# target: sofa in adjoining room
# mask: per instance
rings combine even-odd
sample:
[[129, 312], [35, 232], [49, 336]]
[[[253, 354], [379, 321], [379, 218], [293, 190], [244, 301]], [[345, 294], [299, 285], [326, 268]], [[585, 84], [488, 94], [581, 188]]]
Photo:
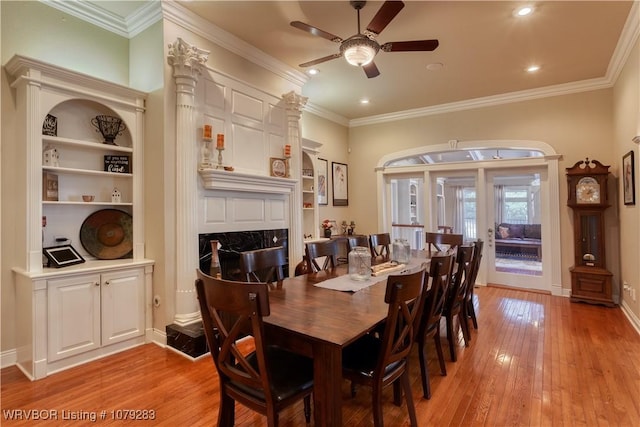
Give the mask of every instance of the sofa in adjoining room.
[[495, 248], [497, 257], [519, 257], [533, 259], [537, 261], [541, 261], [541, 224], [519, 224], [501, 223], [495, 225]]

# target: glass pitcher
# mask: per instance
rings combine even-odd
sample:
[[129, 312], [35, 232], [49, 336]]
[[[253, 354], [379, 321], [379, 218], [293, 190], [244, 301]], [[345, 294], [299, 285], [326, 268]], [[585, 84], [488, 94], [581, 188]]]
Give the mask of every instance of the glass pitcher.
[[407, 240], [402, 238], [395, 238], [392, 247], [392, 254], [391, 258], [398, 263], [407, 264], [410, 259], [410, 246]]
[[356, 246], [349, 252], [348, 259], [348, 267], [349, 275], [352, 280], [362, 281], [367, 280], [371, 277], [371, 254], [368, 248], [360, 246]]

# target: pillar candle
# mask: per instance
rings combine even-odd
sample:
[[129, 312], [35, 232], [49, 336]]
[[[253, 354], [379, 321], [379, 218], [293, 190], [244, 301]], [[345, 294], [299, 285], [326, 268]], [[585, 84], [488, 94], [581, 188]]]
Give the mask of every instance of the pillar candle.
[[203, 127], [203, 139], [207, 141], [211, 141], [212, 139], [212, 126], [210, 125], [205, 124]]
[[284, 156], [288, 158], [291, 157], [291, 145], [287, 144], [284, 147]]
[[224, 149], [224, 135], [222, 134], [217, 134], [217, 138], [216, 147], [218, 149]]

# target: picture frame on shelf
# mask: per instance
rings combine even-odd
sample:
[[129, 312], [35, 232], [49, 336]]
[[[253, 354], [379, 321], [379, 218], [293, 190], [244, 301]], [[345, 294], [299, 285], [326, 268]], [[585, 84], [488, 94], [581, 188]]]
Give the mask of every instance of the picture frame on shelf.
[[131, 173], [130, 162], [130, 156], [122, 155], [104, 155], [104, 172], [123, 173]]
[[348, 168], [347, 164], [336, 162], [332, 162], [332, 178], [333, 206], [348, 206]]
[[622, 176], [623, 186], [623, 199], [625, 205], [635, 205], [635, 175], [634, 152], [630, 151], [623, 156], [622, 163], [622, 170], [623, 178]]
[[43, 201], [59, 201], [58, 175], [44, 171], [43, 176], [43, 189], [42, 195]]
[[42, 135], [57, 137], [57, 117], [50, 114], [47, 114], [43, 122], [42, 129]]
[[326, 159], [318, 158], [318, 167], [317, 176], [318, 180], [317, 185], [317, 189], [318, 205], [328, 205], [328, 198], [327, 194], [328, 190], [328, 162]]
[[51, 247], [43, 248], [43, 253], [46, 257], [48, 261], [48, 267], [58, 268], [77, 264], [85, 262], [84, 258], [70, 245], [62, 245]]
[[270, 160], [270, 176], [284, 178], [286, 177], [286, 164], [285, 159], [281, 158], [277, 158], [271, 157]]

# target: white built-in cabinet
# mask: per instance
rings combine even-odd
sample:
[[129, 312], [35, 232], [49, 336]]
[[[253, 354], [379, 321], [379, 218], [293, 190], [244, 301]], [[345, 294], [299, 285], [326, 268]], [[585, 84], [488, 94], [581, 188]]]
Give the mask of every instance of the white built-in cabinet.
[[[16, 218], [11, 235], [15, 251], [10, 255], [16, 294], [16, 316], [17, 364], [31, 379], [38, 379], [59, 370], [146, 342], [151, 338], [151, 300], [153, 261], [144, 258], [143, 141], [144, 93], [25, 57], [15, 56], [5, 65], [15, 94], [15, 110], [9, 112], [15, 132], [13, 140], [4, 144], [3, 169], [12, 171], [12, 216]], [[97, 259], [84, 249], [80, 239], [81, 225], [88, 216], [101, 209], [117, 209], [132, 215], [132, 252], [123, 259]], [[84, 257], [86, 262], [57, 269], [43, 266], [42, 247], [54, 246], [62, 236]], [[116, 146], [105, 143], [90, 121], [99, 114], [119, 117], [127, 128], [115, 140]], [[129, 172], [105, 172], [105, 156], [125, 156], [129, 158]], [[45, 174], [56, 175], [58, 190], [57, 200], [47, 200], [43, 190]], [[57, 135], [43, 135], [43, 123], [48, 114], [57, 118]], [[55, 149], [59, 159], [52, 163], [43, 151]], [[84, 201], [81, 195], [94, 195], [94, 201]], [[121, 197], [111, 198], [116, 188]]]

